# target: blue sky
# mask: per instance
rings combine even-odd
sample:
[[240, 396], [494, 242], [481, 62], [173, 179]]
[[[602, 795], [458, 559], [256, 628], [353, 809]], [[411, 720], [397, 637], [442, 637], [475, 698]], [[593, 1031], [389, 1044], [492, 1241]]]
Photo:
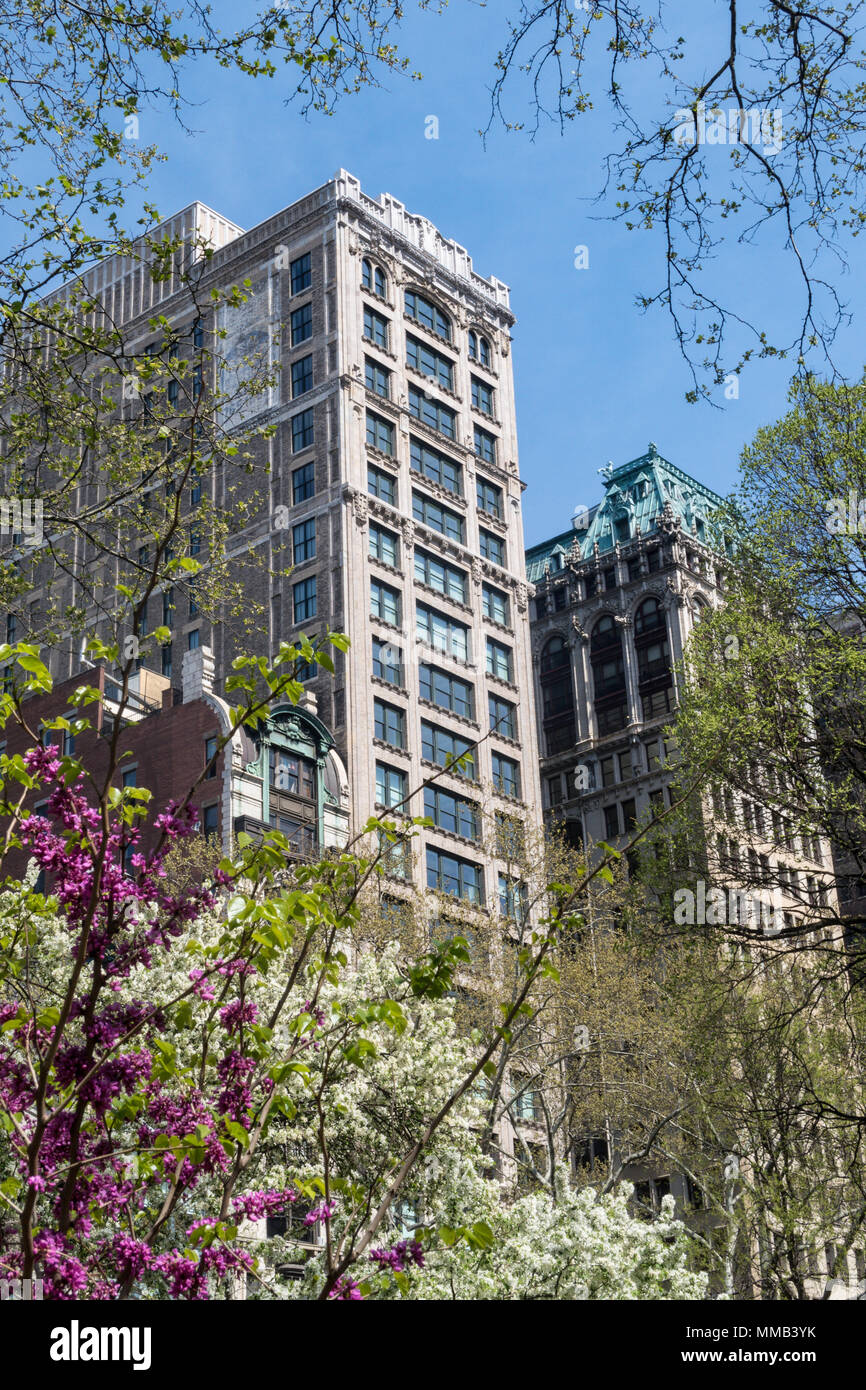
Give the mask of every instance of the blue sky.
[[[664, 456], [722, 493], [735, 483], [739, 452], [758, 427], [783, 413], [790, 365], [757, 363], [742, 379], [738, 400], [726, 401], [718, 389], [719, 411], [683, 400], [690, 383], [668, 321], [659, 310], [643, 316], [633, 303], [638, 291], [656, 288], [662, 267], [659, 240], [600, 219], [590, 200], [601, 183], [603, 157], [611, 146], [611, 120], [603, 100], [589, 117], [571, 124], [563, 135], [550, 124], [536, 138], [497, 131], [484, 149], [476, 131], [487, 121], [487, 87], [505, 13], [517, 0], [497, 0], [488, 8], [458, 0], [441, 16], [408, 12], [402, 41], [424, 81], [388, 77], [386, 89], [347, 97], [333, 117], [303, 116], [283, 103], [280, 79], [255, 82], [213, 70], [194, 75], [190, 136], [179, 131], [166, 116], [142, 115], [140, 138], [161, 144], [169, 159], [154, 172], [149, 193], [163, 216], [198, 198], [248, 228], [325, 181], [341, 166], [358, 176], [366, 193], [388, 191], [468, 248], [479, 273], [496, 275], [510, 285], [516, 322], [514, 356], [527, 545], [567, 527], [574, 506], [598, 499], [600, 466], [638, 456], [652, 439]], [[773, 329], [795, 290], [777, 238], [758, 248], [735, 248], [709, 269], [722, 289]], [[858, 374], [863, 362], [858, 315], [838, 343], [845, 372]], [[714, 43], [726, 21], [721, 5], [701, 10], [699, 42]], [[863, 260], [859, 253], [841, 293], [856, 311], [862, 298]], [[640, 77], [640, 97], [650, 110], [660, 90], [650, 69]], [[589, 247], [589, 269], [574, 269], [576, 245]], [[439, 118], [439, 140], [425, 139], [425, 117]], [[694, 6], [672, 6], [691, 31]]]

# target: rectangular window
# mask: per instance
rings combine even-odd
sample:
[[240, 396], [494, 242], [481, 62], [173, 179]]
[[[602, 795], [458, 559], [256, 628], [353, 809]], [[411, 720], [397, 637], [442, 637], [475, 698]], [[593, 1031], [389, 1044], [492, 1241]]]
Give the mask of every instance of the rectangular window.
[[172, 653], [171, 644], [162, 647], [161, 654], [161, 673], [163, 677], [171, 679], [172, 673]]
[[479, 835], [479, 813], [475, 803], [437, 787], [426, 787], [424, 791], [424, 816], [432, 819], [437, 827], [471, 840], [477, 840]]
[[396, 626], [400, 624], [401, 598], [399, 591], [376, 580], [370, 580], [370, 615]]
[[443, 534], [450, 539], [462, 544], [464, 540], [464, 522], [462, 517], [422, 494], [413, 491], [412, 498], [414, 519]]
[[527, 885], [511, 876], [500, 872], [498, 876], [499, 904], [500, 916], [513, 921], [523, 922], [528, 908], [528, 894]]
[[486, 512], [501, 521], [503, 512], [503, 493], [501, 488], [479, 477], [477, 481], [477, 504], [479, 509]]
[[135, 788], [137, 785], [137, 768], [131, 768], [122, 772], [122, 786], [125, 788]]
[[219, 818], [219, 811], [218, 804], [214, 804], [203, 808], [202, 828], [205, 839], [209, 841], [216, 837], [218, 832]]
[[446, 315], [427, 299], [412, 291], [406, 291], [404, 301], [406, 314], [422, 326], [428, 329], [444, 340], [450, 342], [451, 338], [451, 329], [450, 322]]
[[317, 580], [315, 575], [292, 585], [293, 605], [293, 623], [305, 622], [315, 617], [317, 612]]
[[479, 529], [479, 548], [481, 556], [500, 566], [505, 568], [505, 541], [498, 536], [483, 529]]
[[379, 830], [380, 864], [385, 873], [391, 877], [403, 880], [412, 879], [412, 864], [409, 843], [405, 840], [390, 840], [385, 832]]
[[471, 380], [471, 395], [472, 405], [483, 413], [493, 416], [493, 390], [488, 384], [473, 376]]
[[294, 347], [312, 337], [312, 306], [311, 302], [293, 310], [290, 317], [291, 333], [291, 346]]
[[380, 500], [393, 506], [397, 505], [397, 486], [396, 479], [385, 471], [371, 464], [368, 464], [368, 492]]
[[493, 751], [491, 759], [493, 783], [496, 790], [502, 794], [517, 798], [520, 796], [520, 775], [518, 762]]
[[379, 638], [374, 636], [372, 640], [372, 652], [373, 674], [380, 679], [394, 686], [403, 687], [403, 678], [402, 649], [383, 641]]
[[390, 456], [393, 455], [393, 444], [394, 428], [392, 423], [377, 415], [367, 410], [366, 419], [366, 442], [368, 447], [374, 448]]
[[491, 731], [507, 738], [516, 739], [516, 706], [494, 695], [490, 694], [488, 698], [490, 727]]
[[552, 807], [557, 806], [563, 801], [562, 779], [561, 774], [557, 774], [547, 779], [548, 804]]
[[217, 762], [218, 740], [217, 736], [209, 736], [204, 740], [205, 775], [205, 779], [208, 780], [215, 778], [217, 774]]
[[441, 767], [451, 769], [455, 774], [476, 781], [476, 766], [474, 744], [467, 739], [426, 721], [421, 722], [421, 750], [423, 758]]
[[402, 770], [377, 762], [375, 766], [376, 782], [376, 804], [392, 808], [402, 804], [406, 797], [406, 774]]
[[286, 792], [292, 795], [301, 796], [308, 800], [313, 800], [315, 796], [316, 774], [315, 764], [308, 760], [273, 746], [269, 750], [269, 770], [270, 786], [277, 792]]
[[291, 295], [295, 295], [310, 287], [312, 282], [311, 265], [311, 253], [308, 252], [292, 261], [290, 265]]
[[408, 402], [409, 414], [452, 440], [456, 438], [456, 414], [452, 409], [430, 398], [418, 387], [410, 385], [408, 391]]
[[407, 365], [437, 381], [440, 385], [450, 390], [454, 390], [454, 364], [445, 356], [411, 336], [407, 335], [406, 357]]
[[413, 438], [410, 438], [410, 465], [412, 469], [458, 496], [462, 496], [462, 469], [459, 463], [449, 457]]
[[486, 667], [487, 673], [509, 682], [513, 682], [513, 655], [510, 648], [492, 638], [488, 637], [486, 641]]
[[401, 749], [405, 747], [405, 712], [376, 698], [374, 702], [374, 732], [376, 737], [394, 747]]
[[428, 847], [426, 852], [427, 882], [428, 888], [461, 898], [472, 903], [481, 904], [484, 900], [483, 870], [481, 866], [462, 859], [454, 855]]
[[363, 335], [377, 346], [387, 351], [389, 344], [389, 322], [385, 317], [365, 304], [363, 318]]
[[197, 627], [196, 629], [190, 630], [187, 635], [187, 644], [188, 650], [195, 650], [199, 648], [200, 644], [200, 631]]
[[292, 471], [292, 501], [295, 505], [312, 497], [315, 492], [315, 464], [311, 462]]
[[390, 371], [368, 357], [365, 360], [365, 385], [368, 390], [386, 399], [390, 398], [390, 381], [391, 375]]
[[173, 587], [163, 591], [162, 600], [162, 626], [170, 628], [173, 626], [174, 602], [174, 592]]
[[291, 374], [292, 398], [298, 397], [313, 388], [313, 358], [311, 354], [291, 364]]
[[620, 832], [619, 817], [619, 808], [617, 804], [613, 804], [604, 808], [605, 832], [608, 839], [613, 839], [617, 838]]
[[615, 760], [613, 755], [609, 755], [600, 759], [601, 785], [605, 788], [615, 784], [617, 780]]
[[293, 563], [296, 565], [315, 558], [316, 554], [316, 518], [311, 518], [295, 525], [292, 529], [293, 549]]
[[296, 453], [313, 445], [314, 441], [314, 413], [312, 407], [291, 418], [292, 451]]
[[372, 522], [369, 528], [369, 552], [370, 556], [391, 567], [397, 568], [399, 563], [399, 546], [397, 534]]
[[439, 706], [469, 719], [474, 718], [474, 691], [471, 684], [423, 662], [419, 667], [419, 688], [421, 697]]
[[474, 442], [474, 449], [476, 456], [486, 462], [496, 463], [496, 440], [492, 434], [476, 425], [473, 430]]
[[484, 582], [482, 586], [482, 610], [485, 617], [504, 626], [509, 626], [509, 599], [505, 593]]
[[469, 628], [422, 604], [417, 604], [416, 609], [416, 629], [418, 637], [429, 645], [460, 661], [467, 662], [469, 658]]
[[414, 568], [416, 581], [429, 587], [459, 603], [466, 604], [468, 577], [464, 571], [422, 550], [416, 548], [414, 554]]

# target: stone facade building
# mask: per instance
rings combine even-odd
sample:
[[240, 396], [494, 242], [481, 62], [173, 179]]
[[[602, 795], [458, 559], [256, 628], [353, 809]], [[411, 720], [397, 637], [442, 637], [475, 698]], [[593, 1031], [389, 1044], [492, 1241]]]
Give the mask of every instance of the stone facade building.
[[[88, 277], [88, 291], [124, 329], [130, 352], [161, 352], [152, 321], [155, 314], [212, 343], [221, 358], [219, 386], [227, 390], [256, 354], [273, 373], [271, 383], [241, 404], [229, 427], [268, 426], [272, 435], [254, 442], [252, 470], [264, 496], [260, 508], [241, 514], [228, 542], [229, 560], [255, 553], [263, 563], [248, 584], [267, 617], [267, 630], [255, 634], [259, 652], [273, 657], [282, 641], [328, 629], [349, 635], [351, 650], [337, 654], [334, 678], [314, 668], [305, 682], [346, 766], [353, 826], [361, 825], [377, 806], [431, 817], [436, 826], [423, 832], [393, 871], [476, 904], [491, 905], [503, 887], [501, 867], [481, 833], [482, 814], [539, 806], [536, 736], [532, 706], [529, 628], [510, 346], [511, 313], [507, 286], [477, 274], [466, 251], [390, 195], [369, 198], [352, 175], [340, 170], [334, 179], [247, 232], [197, 202], [166, 223], [165, 234], [209, 240], [214, 254], [202, 264], [196, 302], [206, 305], [210, 289], [247, 283], [245, 300], [196, 321], [188, 290], [172, 274], [154, 283], [145, 268], [119, 257], [98, 266]], [[228, 604], [212, 623], [190, 585], [180, 581], [151, 595], [144, 631], [170, 626], [171, 641], [143, 656], [172, 685], [186, 654], [207, 646], [214, 654], [214, 692], [221, 693], [235, 653], [250, 646]], [[199, 489], [227, 514], [239, 479], [229, 460], [217, 457]], [[77, 675], [85, 664], [79, 638], [54, 644], [50, 665], [56, 682]], [[13, 616], [13, 633], [24, 638], [43, 595], [37, 573], [32, 591]], [[469, 754], [461, 775], [442, 771], [447, 760]], [[125, 405], [131, 429], [141, 420], [141, 401]], [[189, 503], [191, 537], [198, 491]], [[432, 774], [436, 789], [420, 790]]]

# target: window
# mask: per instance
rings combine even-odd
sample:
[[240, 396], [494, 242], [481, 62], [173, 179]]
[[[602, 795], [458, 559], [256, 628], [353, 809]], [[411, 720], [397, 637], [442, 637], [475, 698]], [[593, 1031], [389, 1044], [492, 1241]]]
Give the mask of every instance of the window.
[[367, 411], [366, 418], [366, 442], [368, 447], [374, 448], [388, 455], [393, 455], [393, 439], [394, 429], [393, 424], [372, 412]]
[[137, 768], [134, 767], [123, 771], [122, 776], [122, 786], [125, 788], [135, 788], [137, 785]]
[[471, 329], [468, 335], [468, 353], [470, 360], [476, 361], [487, 368], [490, 364], [490, 348], [488, 340]]
[[217, 736], [209, 736], [204, 740], [205, 776], [205, 780], [209, 780], [215, 778], [217, 774], [217, 766], [218, 740]]
[[483, 872], [481, 866], [448, 853], [428, 847], [426, 852], [427, 880], [428, 888], [461, 898], [470, 902], [479, 904], [484, 902]]
[[310, 518], [292, 527], [293, 552], [293, 561], [295, 565], [316, 558], [316, 518]]
[[193, 324], [193, 344], [194, 348], [199, 349], [203, 346], [204, 340], [204, 327], [201, 318], [197, 317]]
[[471, 395], [472, 405], [481, 412], [493, 416], [493, 390], [488, 384], [472, 375], [471, 382]]
[[477, 504], [479, 509], [486, 512], [498, 519], [502, 519], [502, 506], [503, 496], [502, 489], [478, 477], [477, 482]]
[[454, 390], [454, 364], [445, 356], [411, 336], [407, 336], [406, 357], [407, 365], [437, 381], [440, 385], [450, 390]]
[[464, 522], [462, 517], [421, 494], [413, 491], [413, 515], [414, 519], [460, 543], [464, 541]]
[[298, 452], [313, 445], [314, 439], [314, 413], [312, 407], [291, 418], [292, 452]]
[[552, 807], [559, 805], [563, 800], [563, 796], [562, 779], [561, 774], [557, 774], [547, 779], [547, 784], [548, 804]]
[[385, 471], [371, 464], [368, 464], [368, 493], [391, 505], [396, 507], [397, 490], [396, 479]]
[[618, 837], [620, 832], [619, 815], [619, 809], [617, 803], [604, 808], [605, 833], [609, 840]]
[[469, 719], [474, 718], [474, 692], [471, 684], [423, 662], [419, 667], [419, 687], [421, 697], [439, 706]]
[[402, 649], [385, 642], [377, 637], [373, 637], [372, 642], [373, 674], [379, 678], [394, 686], [402, 686], [403, 682], [402, 655]]
[[429, 645], [460, 661], [467, 662], [469, 658], [469, 631], [468, 627], [419, 603], [416, 607], [416, 628], [418, 637]]
[[513, 681], [513, 656], [510, 648], [492, 638], [486, 637], [486, 667], [487, 673], [509, 682]]
[[410, 438], [410, 465], [412, 469], [458, 496], [462, 496], [462, 468], [458, 462], [415, 439]]
[[6, 619], [6, 642], [10, 644], [17, 642], [17, 616], [9, 612]]
[[363, 336], [379, 347], [387, 351], [389, 346], [389, 322], [385, 317], [365, 304], [363, 318]]
[[219, 809], [217, 803], [203, 808], [203, 813], [202, 828], [205, 839], [209, 841], [217, 836], [218, 831], [219, 819]]
[[373, 266], [368, 258], [363, 258], [362, 263], [362, 287], [368, 290], [372, 290], [375, 294], [383, 298], [385, 297], [387, 284], [385, 273], [379, 266]]
[[567, 712], [573, 712], [573, 689], [570, 675], [566, 674], [553, 680], [547, 679], [542, 682], [543, 712], [545, 719], [554, 718]]
[[399, 563], [398, 537], [396, 533], [371, 522], [369, 530], [369, 556], [396, 569]]
[[312, 334], [312, 304], [308, 303], [292, 311], [290, 316], [291, 336], [291, 346], [294, 347], [310, 338]]
[[292, 585], [293, 605], [293, 620], [295, 624], [315, 618], [317, 610], [317, 580], [315, 575]]
[[609, 755], [600, 759], [600, 765], [601, 784], [604, 789], [616, 783], [617, 779], [617, 775], [615, 759], [613, 755]]
[[380, 830], [378, 833], [379, 837], [380, 862], [383, 870], [389, 876], [404, 880], [412, 878], [410, 847], [406, 840], [391, 840], [386, 833]]
[[424, 816], [430, 818], [438, 828], [454, 833], [471, 840], [477, 840], [479, 835], [479, 816], [478, 809], [474, 802], [437, 787], [426, 787], [424, 791]]
[[406, 774], [402, 770], [377, 762], [375, 766], [376, 784], [376, 798], [377, 804], [392, 808], [401, 805], [406, 797]]
[[548, 615], [548, 601], [546, 596], [540, 595], [535, 600], [535, 609], [536, 619], [540, 619]]
[[527, 885], [509, 875], [500, 872], [498, 876], [499, 908], [501, 916], [510, 920], [523, 920], [528, 907], [528, 894]]
[[292, 500], [295, 505], [312, 497], [315, 492], [315, 464], [311, 462], [292, 471]]
[[365, 385], [368, 390], [386, 399], [390, 398], [390, 384], [391, 372], [367, 356], [365, 362]]
[[400, 749], [405, 748], [405, 712], [376, 698], [374, 702], [374, 732], [376, 737], [382, 741]]
[[187, 635], [187, 644], [188, 650], [195, 650], [199, 648], [200, 644], [200, 630], [197, 628], [189, 631]]
[[409, 413], [422, 422], [452, 440], [456, 439], [456, 413], [448, 407], [430, 398], [417, 387], [410, 385], [408, 389], [408, 401]]
[[313, 358], [311, 354], [291, 364], [292, 398], [298, 397], [313, 388]]
[[420, 295], [411, 291], [405, 291], [405, 313], [420, 325], [433, 332], [445, 341], [451, 342], [451, 326], [449, 318], [436, 306]]
[[488, 463], [496, 463], [496, 440], [489, 432], [476, 425], [473, 430], [474, 444], [474, 451], [477, 457]]
[[505, 543], [502, 538], [481, 528], [479, 528], [479, 548], [481, 556], [501, 567], [505, 567]]
[[502, 736], [512, 739], [516, 739], [516, 707], [511, 703], [501, 699], [497, 696], [490, 694], [488, 698], [489, 710], [490, 730]]
[[163, 591], [162, 600], [162, 626], [170, 628], [173, 626], [174, 600], [174, 591], [172, 587]]
[[468, 577], [464, 571], [422, 550], [416, 548], [414, 554], [414, 569], [416, 581], [459, 603], [466, 604]]
[[161, 673], [163, 677], [171, 679], [172, 673], [172, 652], [170, 644], [162, 647], [161, 656]]
[[369, 259], [365, 257], [362, 260], [361, 267], [362, 271], [361, 278], [362, 287], [367, 290], [371, 290], [373, 284], [372, 265]]
[[396, 626], [400, 624], [401, 598], [399, 591], [376, 580], [370, 580], [370, 615]]
[[509, 600], [507, 594], [484, 582], [482, 586], [482, 609], [485, 617], [504, 626], [509, 626]]
[[493, 783], [496, 790], [502, 794], [517, 798], [520, 794], [520, 777], [519, 766], [516, 761], [501, 754], [493, 752], [491, 758]]
[[311, 265], [311, 253], [308, 252], [292, 261], [290, 267], [291, 294], [294, 295], [310, 288], [312, 280]]
[[422, 757], [439, 766], [450, 769], [457, 775], [476, 781], [476, 766], [474, 744], [462, 737], [426, 721], [421, 722], [421, 745]]
[[271, 746], [269, 750], [269, 772], [270, 786], [279, 792], [284, 792], [311, 800], [315, 800], [316, 774], [315, 764], [311, 761], [282, 749]]

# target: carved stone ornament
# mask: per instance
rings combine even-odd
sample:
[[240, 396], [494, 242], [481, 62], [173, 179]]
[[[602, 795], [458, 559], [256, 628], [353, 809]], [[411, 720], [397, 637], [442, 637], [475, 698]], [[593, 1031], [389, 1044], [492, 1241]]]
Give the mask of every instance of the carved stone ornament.
[[415, 541], [415, 525], [413, 520], [408, 518], [403, 518], [401, 522], [401, 527], [404, 544], [408, 548], [414, 547]]
[[353, 504], [356, 522], [360, 528], [366, 527], [369, 513], [369, 508], [367, 496], [357, 491], [353, 500]]
[[518, 610], [522, 612], [526, 611], [528, 603], [528, 594], [527, 585], [519, 580], [515, 587], [515, 594]]
[[590, 639], [589, 634], [581, 626], [578, 618], [575, 614], [571, 619], [572, 626], [579, 640], [584, 643], [588, 643]]

